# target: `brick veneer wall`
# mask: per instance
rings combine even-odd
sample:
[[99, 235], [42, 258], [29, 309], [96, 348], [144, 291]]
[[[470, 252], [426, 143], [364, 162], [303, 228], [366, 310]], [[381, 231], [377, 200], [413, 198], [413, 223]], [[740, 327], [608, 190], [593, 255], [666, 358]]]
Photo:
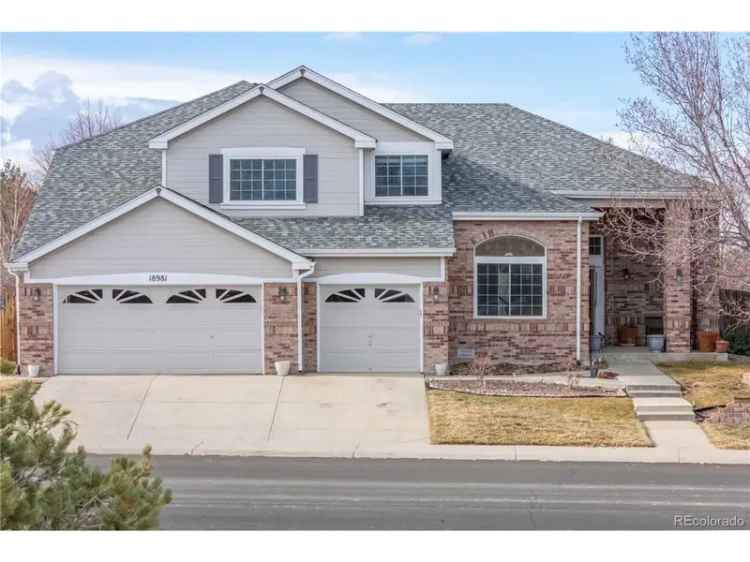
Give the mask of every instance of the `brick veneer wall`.
[[304, 357], [303, 372], [313, 372], [317, 371], [317, 283], [305, 283], [303, 295], [303, 327], [304, 349]]
[[19, 331], [20, 335], [19, 348], [21, 365], [25, 367], [30, 364], [36, 364], [41, 366], [41, 374], [52, 375], [54, 367], [53, 288], [51, 284], [21, 284], [19, 295]]
[[665, 261], [663, 279], [664, 301], [664, 328], [666, 339], [666, 351], [671, 352], [685, 352], [691, 350], [692, 298], [691, 263], [675, 263], [668, 258], [673, 255], [679, 255], [679, 245], [684, 243], [689, 234], [686, 230], [687, 226], [686, 221], [679, 216], [679, 206], [672, 206], [668, 204], [666, 208], [664, 223], [665, 232], [664, 251]]
[[[573, 221], [547, 222], [454, 222], [456, 255], [448, 260], [449, 302], [450, 311], [449, 347], [451, 362], [456, 360], [459, 347], [470, 347], [481, 353], [488, 353], [493, 362], [532, 365], [554, 364], [562, 369], [576, 364], [576, 244], [577, 224]], [[547, 252], [547, 317], [543, 319], [474, 319], [473, 293], [474, 289], [474, 249], [477, 244], [500, 235], [517, 235], [532, 238], [545, 245]], [[583, 224], [581, 242], [581, 361], [588, 363], [589, 333], [588, 304], [588, 223]]]
[[[297, 324], [297, 288], [295, 283], [266, 283], [264, 287], [264, 313], [265, 361], [264, 370], [265, 374], [275, 374], [274, 361], [287, 360], [291, 362], [290, 373], [294, 373], [298, 371]], [[282, 287], [286, 287], [288, 294], [287, 303], [282, 302], [278, 292]]]
[[424, 350], [423, 369], [425, 373], [434, 374], [434, 366], [438, 363], [444, 363], [449, 361], [449, 299], [448, 283], [423, 283], [423, 344]]

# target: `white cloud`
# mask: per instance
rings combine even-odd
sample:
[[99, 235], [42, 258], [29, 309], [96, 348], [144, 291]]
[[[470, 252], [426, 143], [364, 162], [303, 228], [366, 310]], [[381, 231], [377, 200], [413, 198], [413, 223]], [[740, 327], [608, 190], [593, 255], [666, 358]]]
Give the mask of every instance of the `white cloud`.
[[333, 33], [329, 33], [325, 35], [325, 39], [331, 41], [339, 41], [346, 42], [359, 41], [363, 39], [365, 35], [361, 32], [335, 32]]
[[385, 103], [408, 102], [423, 102], [431, 100], [428, 95], [405, 85], [399, 85], [399, 79], [385, 74], [377, 73], [340, 73], [328, 73], [329, 77], [347, 87], [376, 101]]
[[20, 165], [24, 170], [29, 171], [33, 168], [31, 158], [33, 149], [31, 140], [27, 139], [13, 141], [8, 135], [3, 135], [4, 138], [0, 142], [0, 160], [4, 161], [8, 159], [12, 160]]
[[25, 85], [30, 85], [41, 75], [50, 70], [69, 76], [74, 92], [78, 97], [91, 99], [134, 97], [185, 101], [224, 87], [240, 80], [258, 81], [261, 77], [244, 75], [238, 72], [230, 72], [188, 67], [110, 62], [23, 55], [7, 55], [2, 58], [3, 74], [3, 81], [15, 80]]
[[408, 35], [404, 38], [404, 42], [408, 44], [415, 45], [430, 45], [435, 43], [441, 40], [442, 38], [439, 34], [433, 33], [413, 33], [415, 34]]

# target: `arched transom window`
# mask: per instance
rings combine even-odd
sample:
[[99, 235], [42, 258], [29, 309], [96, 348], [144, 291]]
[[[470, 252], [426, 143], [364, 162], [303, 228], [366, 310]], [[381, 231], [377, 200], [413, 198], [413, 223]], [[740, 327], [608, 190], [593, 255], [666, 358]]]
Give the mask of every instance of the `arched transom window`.
[[517, 317], [541, 318], [546, 316], [546, 254], [544, 246], [527, 238], [516, 236], [503, 236], [488, 240], [478, 245], [475, 250], [475, 313], [477, 317], [500, 318]]

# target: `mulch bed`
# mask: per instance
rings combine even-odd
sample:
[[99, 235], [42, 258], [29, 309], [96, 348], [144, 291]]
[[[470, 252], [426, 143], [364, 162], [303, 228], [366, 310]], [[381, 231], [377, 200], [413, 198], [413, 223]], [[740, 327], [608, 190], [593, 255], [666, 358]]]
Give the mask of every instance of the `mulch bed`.
[[750, 402], [741, 401], [736, 401], [724, 406], [705, 408], [695, 411], [700, 421], [707, 421], [734, 426], [744, 425], [750, 422]]
[[613, 397], [626, 395], [622, 390], [595, 387], [569, 386], [564, 384], [537, 382], [506, 381], [500, 380], [486, 380], [483, 387], [479, 380], [447, 380], [443, 379], [428, 381], [428, 387], [432, 389], [446, 390], [478, 395], [493, 396], [561, 397]]
[[[487, 376], [506, 376], [532, 374], [550, 373], [563, 370], [560, 364], [552, 363], [529, 364], [525, 365], [501, 363], [497, 363], [492, 365], [487, 373]], [[451, 366], [450, 371], [451, 376], [471, 376], [471, 363], [461, 363]]]

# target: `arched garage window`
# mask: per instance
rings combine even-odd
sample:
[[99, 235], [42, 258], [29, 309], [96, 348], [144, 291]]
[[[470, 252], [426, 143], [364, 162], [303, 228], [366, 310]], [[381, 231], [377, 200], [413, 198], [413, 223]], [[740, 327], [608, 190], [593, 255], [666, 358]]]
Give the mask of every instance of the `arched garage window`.
[[546, 255], [544, 246], [530, 239], [517, 236], [504, 236], [485, 241], [477, 246], [475, 252], [475, 313], [477, 317], [498, 318], [517, 318], [521, 317], [540, 318], [546, 316]]

